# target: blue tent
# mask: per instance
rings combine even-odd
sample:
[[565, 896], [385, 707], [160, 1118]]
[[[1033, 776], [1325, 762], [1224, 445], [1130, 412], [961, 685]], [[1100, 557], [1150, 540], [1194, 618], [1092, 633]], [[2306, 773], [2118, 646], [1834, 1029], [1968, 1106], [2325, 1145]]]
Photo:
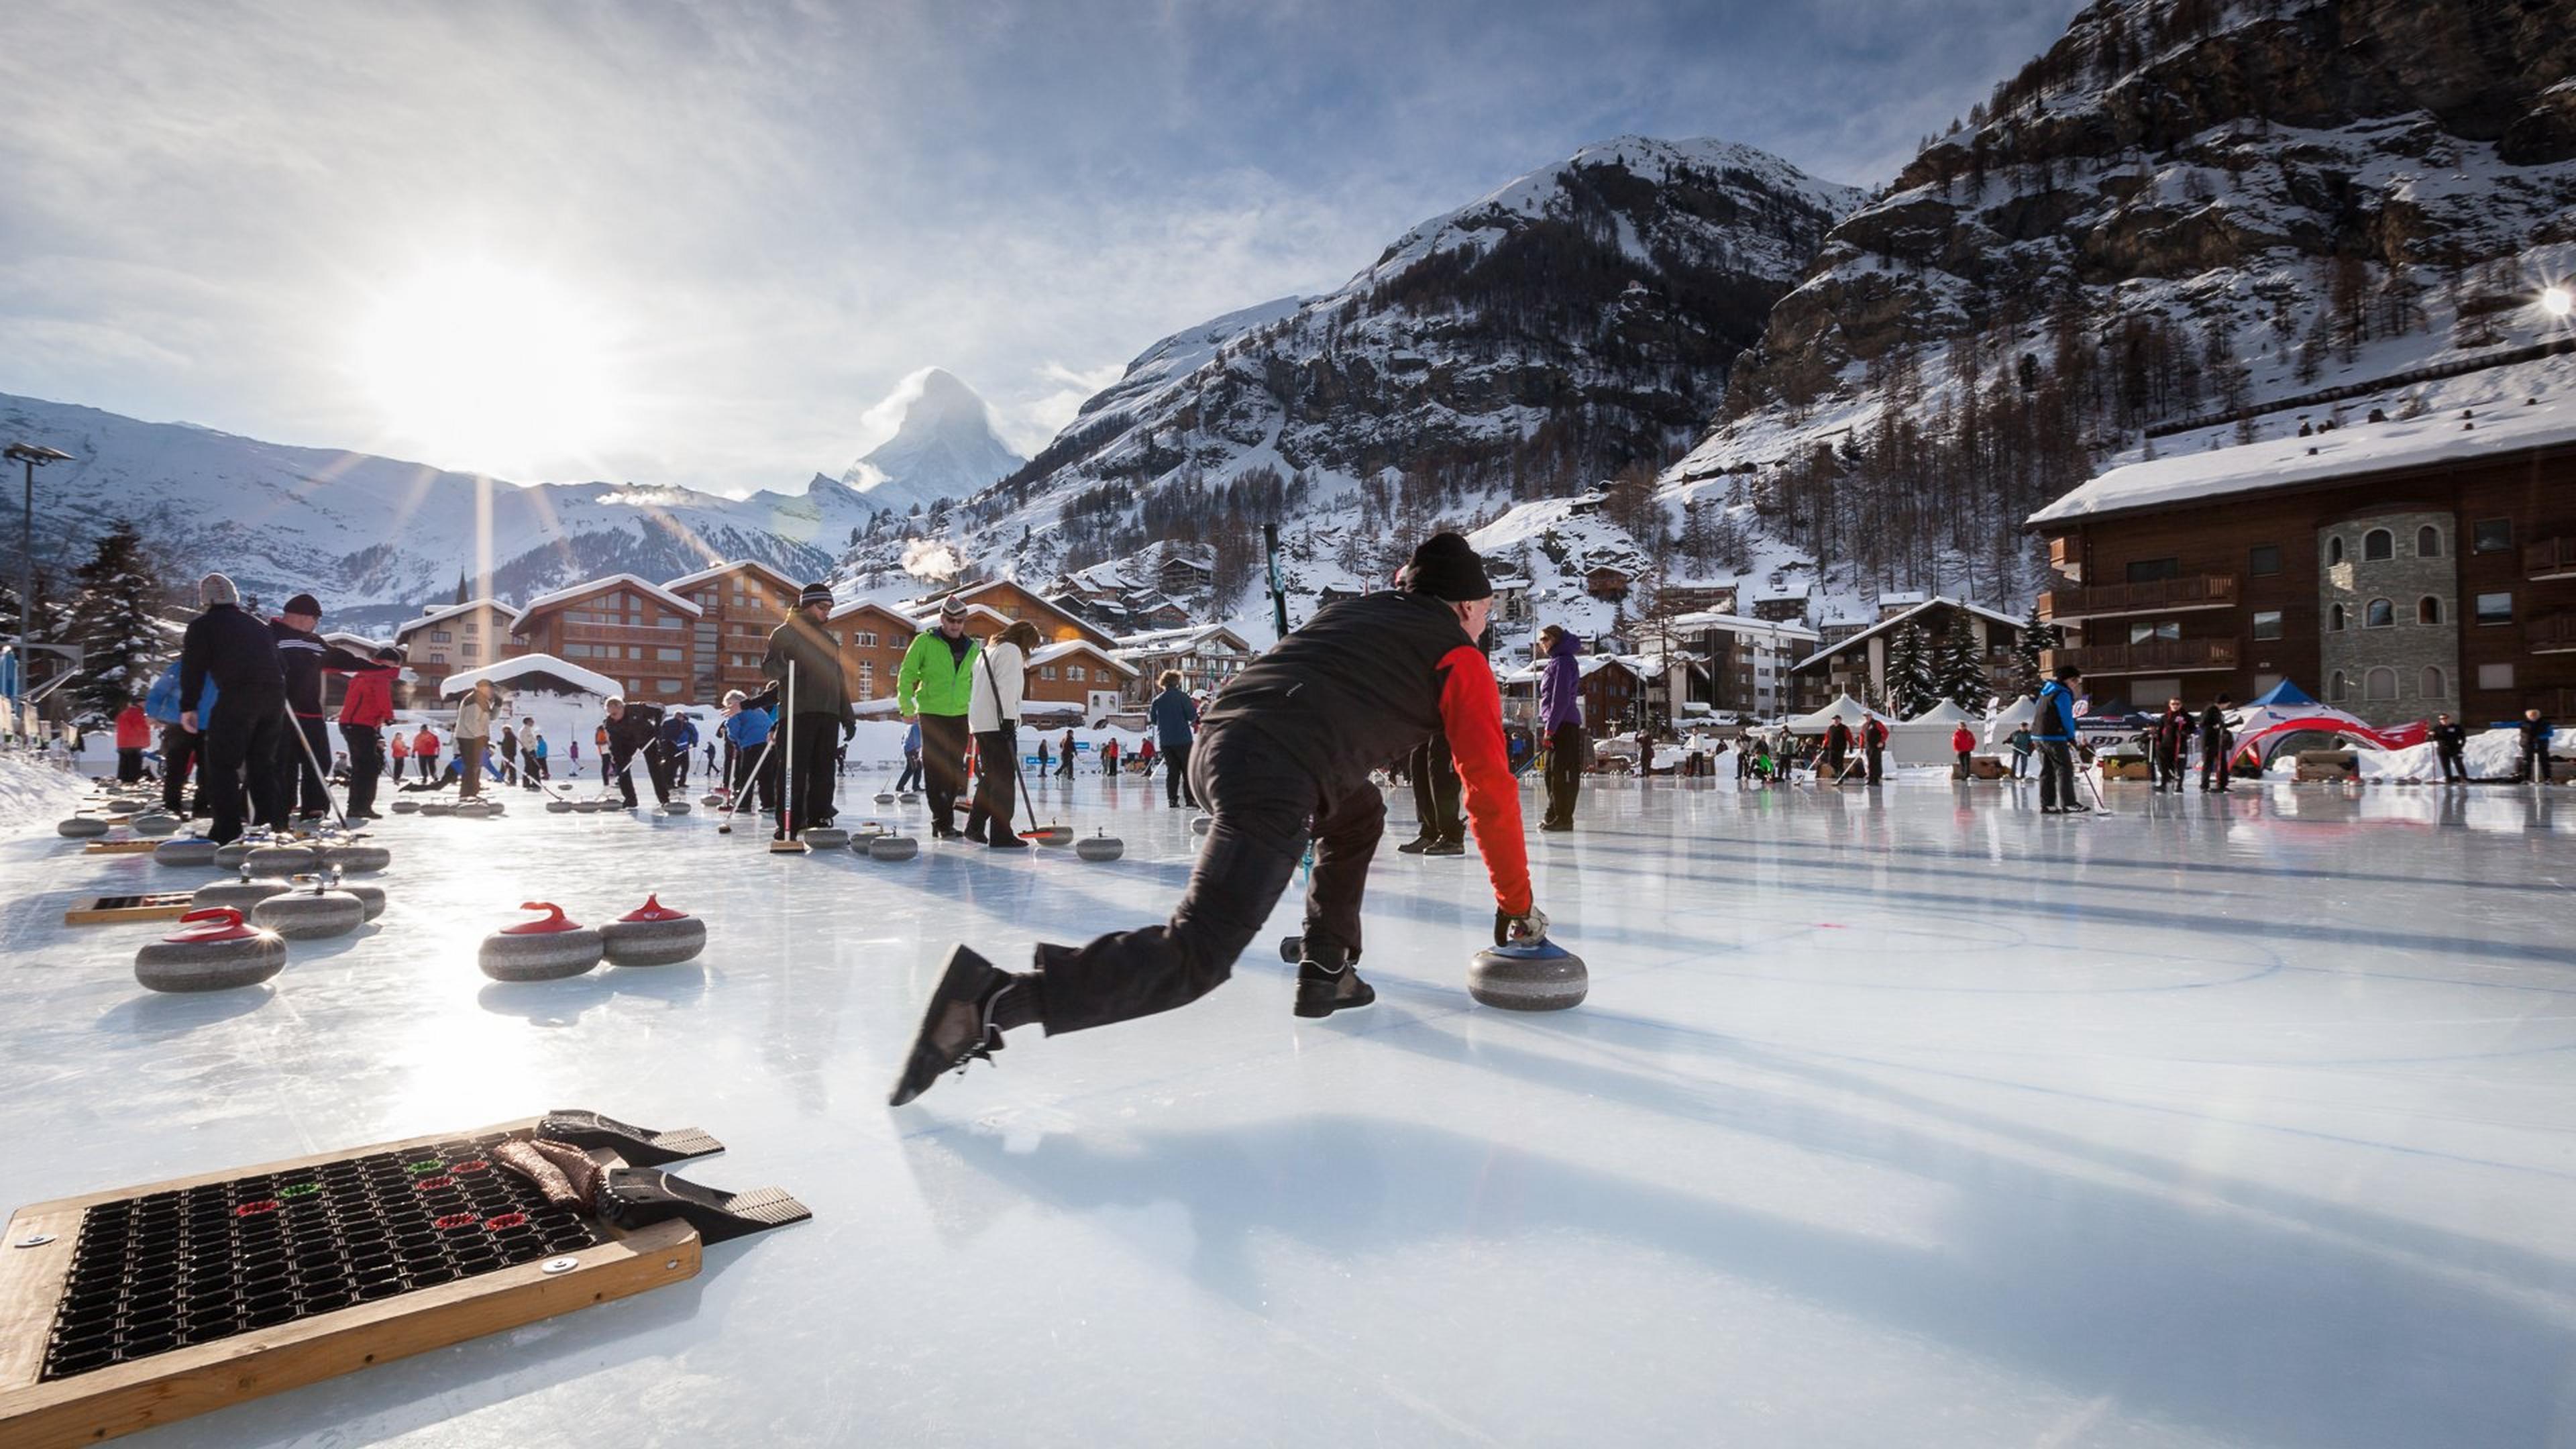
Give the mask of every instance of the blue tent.
[[2305, 706], [2316, 706], [2319, 702], [2285, 678], [2268, 691], [2249, 702], [2248, 708], [2269, 706], [2287, 709]]

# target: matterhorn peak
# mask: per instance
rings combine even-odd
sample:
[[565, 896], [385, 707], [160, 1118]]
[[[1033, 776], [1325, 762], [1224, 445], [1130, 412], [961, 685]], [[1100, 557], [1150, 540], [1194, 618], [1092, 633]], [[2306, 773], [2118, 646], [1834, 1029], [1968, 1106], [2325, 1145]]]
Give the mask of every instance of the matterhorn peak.
[[941, 498], [959, 502], [1019, 468], [1026, 460], [1011, 450], [994, 429], [989, 405], [968, 384], [944, 369], [932, 365], [912, 373], [866, 415], [872, 431], [894, 421], [894, 435], [865, 454], [844, 473], [842, 481], [859, 491], [867, 502], [882, 509], [908, 513], [916, 504], [926, 509]]

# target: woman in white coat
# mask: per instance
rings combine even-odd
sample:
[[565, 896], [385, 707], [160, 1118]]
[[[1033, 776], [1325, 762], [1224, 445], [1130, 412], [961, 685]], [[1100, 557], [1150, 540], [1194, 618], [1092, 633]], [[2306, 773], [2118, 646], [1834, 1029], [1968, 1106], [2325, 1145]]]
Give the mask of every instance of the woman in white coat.
[[1017, 731], [1030, 652], [1042, 642], [1033, 624], [1015, 621], [985, 646], [970, 684], [968, 725], [975, 741], [979, 780], [964, 834], [967, 840], [1002, 849], [1027, 849], [1016, 828]]

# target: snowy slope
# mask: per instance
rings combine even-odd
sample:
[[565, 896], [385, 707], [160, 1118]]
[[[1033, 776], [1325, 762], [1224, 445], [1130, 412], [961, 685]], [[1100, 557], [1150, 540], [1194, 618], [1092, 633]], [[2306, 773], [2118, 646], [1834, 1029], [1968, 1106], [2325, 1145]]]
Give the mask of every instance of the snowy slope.
[[[735, 500], [683, 489], [597, 483], [523, 486], [365, 454], [283, 446], [190, 425], [150, 423], [75, 405], [0, 395], [0, 434], [69, 451], [74, 460], [41, 470], [37, 485], [39, 550], [77, 558], [112, 518], [129, 517], [183, 578], [211, 569], [231, 573], [246, 592], [272, 601], [306, 588], [323, 598], [335, 628], [392, 622], [451, 592], [458, 577], [487, 558], [496, 594], [514, 601], [581, 578], [624, 571], [652, 578], [674, 577], [720, 559], [753, 557], [799, 576], [818, 576], [876, 509], [856, 491], [820, 478], [802, 495], [768, 491]], [[489, 536], [477, 523], [488, 496]]]
[[995, 433], [986, 401], [954, 375], [933, 366], [909, 377], [891, 401], [902, 407], [902, 419], [896, 435], [862, 457], [843, 474], [841, 482], [859, 491], [870, 505], [899, 514], [928, 509], [942, 499], [962, 501], [1025, 464]]

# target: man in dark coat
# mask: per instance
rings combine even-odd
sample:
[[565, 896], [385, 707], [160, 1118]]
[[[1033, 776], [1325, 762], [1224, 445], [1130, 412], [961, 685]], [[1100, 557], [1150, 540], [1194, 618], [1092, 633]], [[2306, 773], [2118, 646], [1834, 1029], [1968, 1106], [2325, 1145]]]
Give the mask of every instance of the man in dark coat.
[[2150, 731], [2150, 766], [2153, 777], [2153, 791], [2161, 793], [2169, 787], [2179, 793], [2185, 777], [2184, 761], [2193, 732], [2193, 720], [2180, 699], [2170, 699]]
[[[283, 809], [293, 809], [305, 823], [318, 822], [330, 808], [330, 796], [316, 765], [333, 754], [323, 700], [323, 675], [326, 671], [354, 675], [381, 672], [389, 682], [399, 667], [384, 665], [325, 642], [315, 631], [323, 608], [311, 593], [299, 593], [288, 600], [279, 617], [269, 623], [283, 674], [285, 703], [294, 715], [294, 732], [280, 731], [273, 767], [280, 781], [279, 800]], [[282, 815], [266, 822], [283, 828], [288, 822]]]
[[2429, 736], [2435, 745], [2444, 783], [2465, 783], [2468, 779], [2464, 763], [2466, 733], [2464, 728], [2447, 713], [2439, 713]]
[[[1186, 690], [1181, 672], [1170, 668], [1159, 677], [1161, 688], [1148, 710], [1158, 740], [1166, 773], [1167, 806], [1177, 808], [1186, 803], [1194, 809], [1198, 802], [1187, 781], [1187, 766], [1200, 715], [1197, 705]], [[1046, 763], [1042, 757], [1040, 764], [1042, 773]]]
[[626, 808], [634, 808], [639, 802], [631, 774], [632, 761], [641, 754], [658, 804], [669, 806], [671, 781], [668, 763], [659, 747], [660, 709], [654, 705], [629, 702], [618, 696], [606, 700], [607, 717], [602, 761], [603, 781], [614, 776]]
[[2232, 705], [2231, 697], [2222, 692], [2203, 712], [2199, 720], [2199, 741], [2203, 756], [2201, 786], [2202, 791], [2228, 792], [2231, 775], [2228, 757], [2232, 749], [2233, 737], [2228, 718]]
[[[782, 798], [774, 838], [786, 840], [805, 829], [831, 825], [834, 816], [835, 748], [855, 732], [856, 717], [844, 679], [838, 645], [824, 627], [834, 600], [828, 584], [807, 584], [797, 605], [771, 635], [761, 667], [763, 675], [777, 684], [782, 715], [779, 722], [786, 794]], [[787, 688], [793, 662], [793, 690]], [[948, 824], [934, 812], [934, 824]]]
[[[279, 789], [284, 782], [275, 764], [286, 721], [286, 678], [273, 630], [240, 609], [238, 591], [224, 574], [209, 574], [200, 583], [201, 615], [186, 627], [181, 654], [180, 699], [190, 706], [181, 713], [181, 728], [202, 736], [201, 775], [212, 819], [207, 837], [223, 844], [243, 835], [244, 781], [247, 776], [252, 811], [263, 822], [282, 823], [287, 812]], [[211, 679], [220, 697], [212, 720], [201, 720], [195, 706]]]
[[2537, 707], [2526, 709], [2523, 720], [2518, 727], [2522, 752], [2522, 778], [2534, 783], [2550, 783], [2553, 778], [2549, 747], [2554, 735], [2554, 726]]

